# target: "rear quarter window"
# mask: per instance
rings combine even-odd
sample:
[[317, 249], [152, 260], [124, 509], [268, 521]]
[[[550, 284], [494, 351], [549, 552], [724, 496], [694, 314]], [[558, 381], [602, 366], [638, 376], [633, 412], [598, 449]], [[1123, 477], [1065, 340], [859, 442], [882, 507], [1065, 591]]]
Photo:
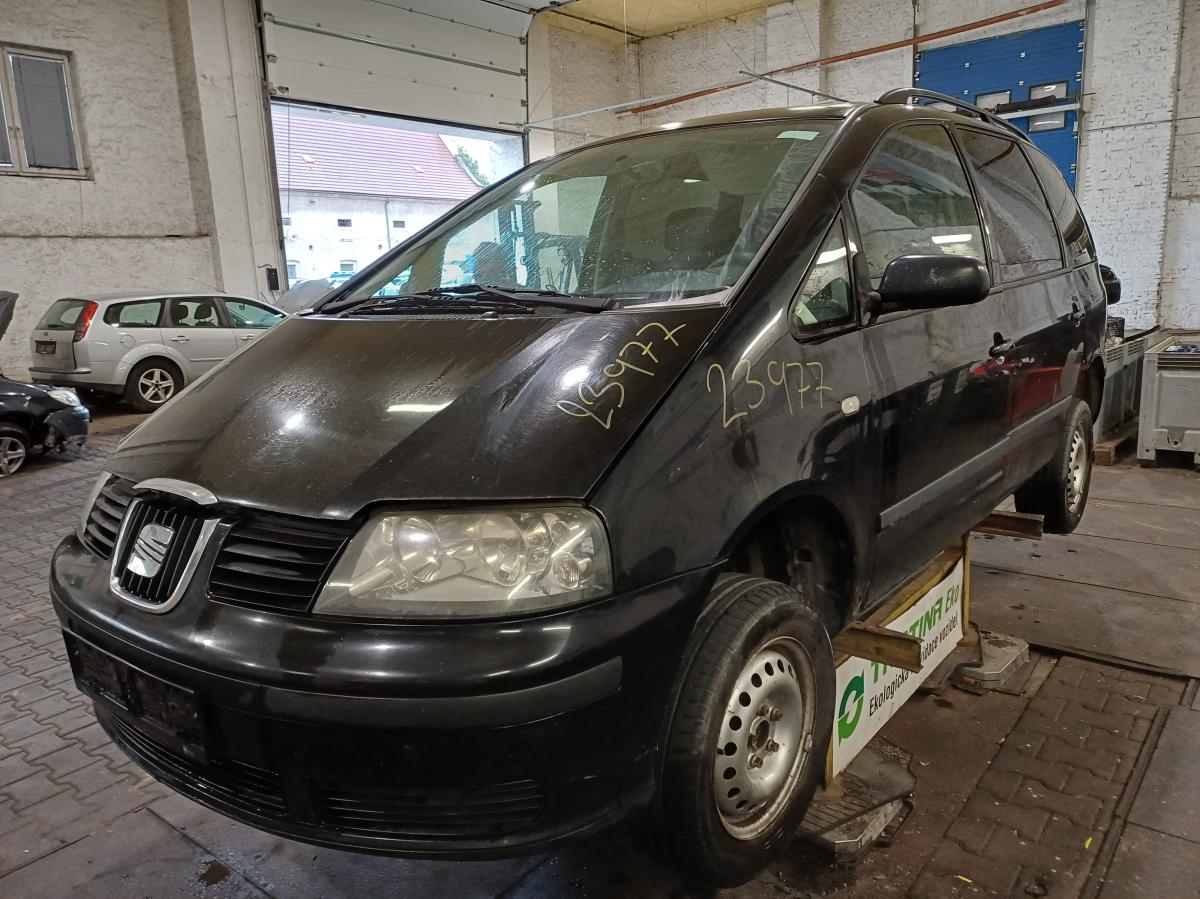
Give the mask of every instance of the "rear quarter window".
[[1076, 199], [1055, 164], [1041, 152], [1032, 148], [1027, 148], [1027, 153], [1042, 184], [1054, 218], [1064, 239], [1069, 257], [1074, 264], [1091, 263], [1096, 257], [1094, 243], [1088, 227]]
[[1039, 183], [1018, 144], [1014, 141], [977, 131], [960, 129], [959, 134], [968, 163], [973, 171], [985, 217], [989, 225], [1000, 282], [1010, 282], [1060, 269], [1063, 265], [1057, 230]]
[[60, 299], [51, 305], [36, 326], [37, 330], [74, 330], [83, 309], [88, 305], [88, 301], [77, 299]]
[[149, 301], [119, 304], [111, 306], [104, 312], [104, 321], [109, 325], [128, 328], [149, 327], [158, 327], [162, 309], [161, 301]]

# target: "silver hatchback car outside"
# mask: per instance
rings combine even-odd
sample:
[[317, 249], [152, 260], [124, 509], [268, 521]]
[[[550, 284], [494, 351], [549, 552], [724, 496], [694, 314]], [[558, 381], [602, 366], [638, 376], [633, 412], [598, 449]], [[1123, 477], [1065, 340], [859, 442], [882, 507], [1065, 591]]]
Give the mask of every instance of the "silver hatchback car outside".
[[123, 395], [129, 402], [142, 411], [153, 411], [167, 402], [186, 385], [287, 316], [284, 311], [259, 300], [219, 293], [164, 293], [84, 295], [56, 300], [37, 324], [30, 339], [32, 380]]

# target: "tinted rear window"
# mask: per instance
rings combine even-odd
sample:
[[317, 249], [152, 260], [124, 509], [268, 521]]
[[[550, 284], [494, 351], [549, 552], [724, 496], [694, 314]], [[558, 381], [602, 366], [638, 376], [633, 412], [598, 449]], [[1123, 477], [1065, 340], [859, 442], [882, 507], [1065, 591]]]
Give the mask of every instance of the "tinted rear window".
[[50, 330], [74, 330], [83, 309], [88, 305], [88, 301], [75, 299], [59, 299], [49, 308], [37, 325], [35, 329]]
[[1029, 150], [1028, 155], [1041, 181], [1055, 219], [1066, 243], [1068, 252], [1076, 264], [1091, 262], [1095, 257], [1094, 244], [1085, 220], [1076, 199], [1055, 164], [1038, 150]]
[[961, 130], [962, 145], [968, 160], [974, 171], [982, 205], [989, 224], [998, 263], [999, 277], [1003, 283], [1059, 269], [1063, 265], [1057, 232], [1040, 185], [1019, 146], [1013, 141], [971, 130]]

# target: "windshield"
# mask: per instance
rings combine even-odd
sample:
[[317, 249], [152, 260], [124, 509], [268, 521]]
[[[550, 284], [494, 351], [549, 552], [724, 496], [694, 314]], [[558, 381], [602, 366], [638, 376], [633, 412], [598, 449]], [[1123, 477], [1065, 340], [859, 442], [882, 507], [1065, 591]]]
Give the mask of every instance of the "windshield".
[[664, 132], [593, 147], [536, 165], [473, 201], [425, 237], [368, 274], [336, 305], [378, 297], [397, 297], [474, 284], [524, 291], [603, 298], [612, 307], [717, 294], [732, 286], [759, 250], [835, 128], [834, 122], [804, 120], [730, 125]]

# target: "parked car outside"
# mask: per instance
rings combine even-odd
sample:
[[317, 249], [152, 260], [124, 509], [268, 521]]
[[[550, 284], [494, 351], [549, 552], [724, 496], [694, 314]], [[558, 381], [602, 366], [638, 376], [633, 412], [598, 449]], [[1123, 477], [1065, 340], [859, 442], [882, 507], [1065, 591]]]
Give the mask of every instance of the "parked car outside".
[[56, 300], [37, 324], [30, 339], [32, 380], [121, 395], [139, 411], [152, 412], [173, 398], [183, 387], [285, 318], [287, 313], [259, 300], [219, 293], [170, 292], [158, 293], [83, 295]]
[[[78, 533], [66, 537], [52, 561], [51, 589], [78, 679], [108, 734], [149, 772], [196, 800], [264, 830], [323, 845], [433, 858], [485, 857], [541, 850], [643, 810], [664, 849], [692, 879], [721, 886], [748, 881], [789, 843], [823, 774], [834, 716], [833, 634], [874, 610], [1009, 495], [1056, 533], [1074, 529], [1087, 502], [1093, 413], [1099, 407], [1106, 298], [1088, 225], [1060, 174], [1025, 136], [988, 112], [907, 88], [869, 102], [727, 115], [624, 135], [540, 161], [484, 192], [356, 276], [307, 315], [293, 317], [125, 439], [95, 486]], [[449, 261], [470, 255], [475, 283], [455, 286]], [[956, 112], [912, 104], [913, 95], [955, 105]], [[404, 296], [383, 294], [400, 277]]]
[[[0, 479], [15, 474], [24, 466], [32, 450], [67, 452], [82, 449], [87, 439], [90, 414], [73, 391], [61, 388], [47, 389], [9, 379], [0, 372]], [[0, 339], [11, 322], [17, 294], [0, 290]]]

